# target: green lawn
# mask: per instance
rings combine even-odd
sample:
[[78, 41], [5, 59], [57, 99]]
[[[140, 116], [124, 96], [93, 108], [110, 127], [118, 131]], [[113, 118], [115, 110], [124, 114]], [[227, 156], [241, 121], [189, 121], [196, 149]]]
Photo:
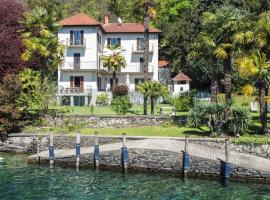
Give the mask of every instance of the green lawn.
[[[151, 126], [147, 127], [127, 128], [105, 128], [97, 129], [71, 126], [67, 127], [63, 130], [59, 127], [55, 127], [52, 131], [56, 133], [70, 134], [73, 135], [79, 131], [82, 134], [94, 134], [94, 132], [98, 131], [100, 135], [121, 135], [123, 132], [130, 136], [153, 136], [176, 137], [183, 137], [187, 135], [194, 137], [209, 137], [208, 127], [203, 127], [202, 129], [190, 128], [181, 125], [181, 127], [175, 126], [165, 127]], [[235, 143], [244, 144], [270, 144], [270, 136], [260, 136], [260, 128], [259, 113], [251, 113], [254, 122], [254, 126], [242, 136], [239, 138], [235, 138], [233, 139]], [[110, 108], [109, 106], [94, 106], [94, 113], [91, 113], [91, 108], [87, 106], [81, 107], [61, 106], [55, 106], [50, 108], [64, 111], [65, 115], [92, 115], [90, 114], [99, 115], [117, 115]], [[236, 96], [236, 94], [233, 98], [233, 103], [239, 106], [243, 106], [250, 110], [250, 102], [254, 101], [255, 97]], [[32, 127], [26, 127], [23, 132], [28, 133], [48, 133], [51, 128], [47, 127], [40, 128], [31, 126]], [[143, 105], [134, 105], [127, 115], [143, 115]], [[165, 104], [155, 105], [155, 115], [160, 115], [159, 111], [161, 106], [162, 107], [170, 106]], [[177, 116], [178, 115], [186, 116], [187, 112], [177, 112]], [[219, 95], [219, 99], [222, 100], [224, 99], [224, 95]], [[148, 106], [148, 112], [150, 112], [150, 106]]]
[[[98, 115], [118, 115], [109, 107], [111, 106], [94, 106], [94, 111], [92, 114], [90, 106], [75, 106], [77, 107], [70, 106], [50, 106], [50, 109], [61, 111], [66, 115], [93, 115], [91, 114]], [[126, 115], [143, 115], [143, 105], [133, 105]], [[171, 105], [165, 104], [157, 104], [159, 105], [155, 105], [155, 115], [160, 115], [160, 108], [163, 107], [167, 107]], [[184, 115], [187, 113], [185, 112], [178, 112], [175, 114], [180, 115]], [[150, 114], [150, 107], [148, 104], [148, 114]]]
[[71, 135], [75, 134], [79, 132], [84, 135], [89, 135], [93, 134], [97, 131], [98, 131], [100, 135], [120, 135], [123, 133], [125, 133], [130, 136], [154, 136], [175, 137], [183, 137], [187, 135], [189, 135], [192, 137], [204, 137], [208, 136], [207, 128], [199, 129], [184, 127], [175, 127], [177, 126], [167, 127], [150, 126], [148, 127], [124, 128], [102, 128], [98, 129], [90, 128], [83, 128], [75, 127], [71, 129], [73, 130], [63, 130], [60, 128], [56, 128], [52, 129], [48, 128], [26, 127], [24, 131], [24, 133], [48, 133], [51, 131], [55, 133], [71, 134]]

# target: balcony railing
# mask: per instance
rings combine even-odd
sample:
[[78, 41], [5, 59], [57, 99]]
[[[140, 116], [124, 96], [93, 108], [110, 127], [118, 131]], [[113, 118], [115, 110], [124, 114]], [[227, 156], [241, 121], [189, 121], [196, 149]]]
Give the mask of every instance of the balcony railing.
[[[144, 49], [142, 45], [133, 44], [132, 47], [132, 52], [135, 53], [143, 53], [144, 51]], [[153, 53], [154, 51], [154, 44], [149, 44], [149, 53]]]
[[87, 87], [82, 90], [80, 87], [65, 87], [59, 86], [58, 89], [58, 94], [64, 94], [62, 95], [67, 94], [65, 95], [72, 94], [90, 94], [92, 93], [92, 89], [91, 87]]
[[[139, 65], [129, 65], [125, 68], [123, 68], [122, 67], [121, 72], [128, 72], [133, 73], [131, 72], [138, 73], [142, 73], [144, 72], [144, 68], [143, 65], [137, 64]], [[154, 66], [152, 65], [148, 65], [148, 72], [150, 73], [154, 72]]]
[[71, 70], [86, 69], [84, 70], [88, 69], [90, 70], [97, 69], [97, 61], [88, 61], [72, 62], [74, 61], [69, 62], [65, 61], [65, 63], [64, 61], [61, 67], [61, 69]]
[[78, 40], [67, 38], [66, 41], [66, 45], [70, 47], [85, 47], [86, 45], [86, 39], [80, 40], [82, 39]]

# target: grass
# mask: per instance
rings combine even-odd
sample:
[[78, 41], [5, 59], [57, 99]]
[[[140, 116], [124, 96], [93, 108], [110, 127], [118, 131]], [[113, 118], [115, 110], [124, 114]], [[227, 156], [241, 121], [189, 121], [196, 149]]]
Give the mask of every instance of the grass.
[[[82, 106], [78, 107], [68, 106], [51, 106], [50, 109], [62, 111], [65, 115], [107, 115], [105, 116], [118, 115], [109, 107], [111, 106], [94, 106], [94, 111], [92, 114], [90, 106]], [[126, 115], [130, 116], [135, 115], [143, 115], [143, 105], [133, 105], [133, 106], [128, 112]], [[159, 104], [155, 105], [155, 111], [154, 115], [160, 115], [160, 108], [162, 107], [166, 107], [171, 106], [168, 104]], [[184, 115], [187, 113], [185, 112], [178, 112], [175, 114], [180, 115]], [[148, 104], [148, 114], [150, 114], [150, 107]]]
[[[82, 125], [81, 127], [76, 127], [72, 126], [66, 127], [63, 131], [60, 127], [56, 127], [51, 130], [55, 133], [65, 133], [71, 135], [73, 135], [79, 131], [82, 135], [94, 134], [94, 132], [98, 131], [100, 135], [111, 135], [116, 136], [125, 133], [130, 136], [153, 136], [176, 137], [183, 137], [187, 135], [194, 137], [209, 137], [208, 127], [204, 127], [200, 129], [192, 128], [185, 127], [184, 125], [180, 127], [176, 126], [163, 127], [161, 126], [138, 127], [134, 128], [104, 128], [98, 129], [90, 128], [86, 128]], [[251, 113], [254, 124], [249, 130], [245, 132], [243, 136], [233, 139], [233, 143], [238, 144], [270, 144], [270, 136], [260, 136], [260, 126], [259, 113]], [[110, 108], [109, 106], [94, 106], [94, 113], [91, 113], [91, 110], [89, 106], [78, 107], [64, 106], [55, 106], [49, 108], [63, 111], [67, 116], [76, 115], [117, 115]], [[254, 101], [255, 97], [250, 97], [238, 96], [234, 95], [233, 98], [233, 103], [238, 106], [244, 107], [250, 110], [250, 102]], [[50, 131], [50, 127], [40, 128], [31, 126], [25, 128], [24, 133], [47, 133]], [[143, 114], [143, 105], [134, 105], [127, 115], [131, 116]], [[159, 104], [155, 106], [155, 115], [160, 115], [160, 107], [171, 106], [167, 104]], [[177, 112], [177, 115], [187, 116], [187, 112]], [[219, 100], [224, 100], [224, 95], [219, 95]], [[148, 106], [148, 112], [150, 112], [150, 106]]]
[[[123, 133], [125, 133], [130, 136], [154, 136], [175, 137], [183, 137], [187, 135], [191, 137], [204, 137], [208, 136], [208, 133], [206, 128], [199, 129], [184, 127], [171, 126], [171, 127], [149, 126], [145, 127], [123, 128], [102, 128], [98, 129], [90, 128], [84, 128], [74, 127], [74, 129], [70, 131], [63, 130], [64, 134], [68, 132], [68, 135], [73, 135], [77, 133], [78, 131], [83, 135], [91, 135], [98, 131], [100, 135], [109, 136], [109, 135], [118, 136], [122, 134]], [[62, 133], [62, 130], [59, 128], [53, 128], [55, 129], [48, 128], [26, 127], [24, 131], [24, 133], [50, 133], [48, 132], [52, 131], [55, 133]]]

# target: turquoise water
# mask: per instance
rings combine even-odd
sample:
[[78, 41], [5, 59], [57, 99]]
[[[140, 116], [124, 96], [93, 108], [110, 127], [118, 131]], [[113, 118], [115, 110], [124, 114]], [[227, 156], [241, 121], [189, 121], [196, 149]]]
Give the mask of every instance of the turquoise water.
[[257, 184], [229, 183], [226, 187], [215, 181], [195, 179], [190, 179], [183, 181], [180, 177], [153, 174], [137, 173], [129, 173], [123, 176], [120, 172], [104, 171], [96, 172], [92, 170], [82, 170], [76, 173], [75, 169], [55, 167], [52, 171], [46, 166], [36, 166], [27, 164], [25, 155], [0, 154], [0, 157], [4, 157], [4, 162], [0, 164], [0, 199], [5, 200], [28, 199], [26, 200], [61, 199], [74, 199], [78, 200], [87, 199], [108, 199], [119, 200], [123, 199], [134, 200], [152, 199], [163, 200], [172, 200], [177, 199], [186, 200], [184, 199], [205, 200], [211, 199], [218, 200], [220, 199], [225, 200], [251, 200], [270, 199], [270, 186]]

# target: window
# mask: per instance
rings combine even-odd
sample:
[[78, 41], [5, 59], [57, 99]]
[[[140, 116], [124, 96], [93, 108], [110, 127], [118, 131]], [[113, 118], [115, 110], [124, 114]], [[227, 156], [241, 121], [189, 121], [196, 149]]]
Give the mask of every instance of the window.
[[178, 81], [178, 84], [186, 84], [186, 81]]
[[108, 46], [119, 47], [121, 46], [121, 38], [108, 38], [107, 42], [108, 44]]
[[140, 72], [144, 72], [144, 58], [140, 58]]
[[183, 91], [183, 87], [180, 87], [180, 91]]
[[137, 89], [137, 85], [143, 82], [145, 80], [142, 78], [135, 78], [135, 91], [139, 91]]
[[144, 47], [144, 38], [137, 38], [137, 50], [139, 51], [143, 51]]
[[70, 45], [83, 45], [84, 43], [84, 31], [70, 31]]
[[74, 53], [74, 69], [80, 69], [80, 53]]

